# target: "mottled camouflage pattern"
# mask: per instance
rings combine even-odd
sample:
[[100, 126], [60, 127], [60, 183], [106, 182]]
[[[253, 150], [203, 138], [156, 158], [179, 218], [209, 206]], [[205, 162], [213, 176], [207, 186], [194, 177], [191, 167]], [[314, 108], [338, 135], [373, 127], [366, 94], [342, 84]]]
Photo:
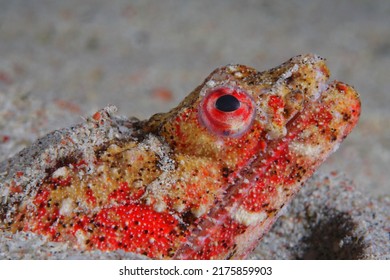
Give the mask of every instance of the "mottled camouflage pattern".
[[[121, 249], [146, 255], [152, 258], [199, 259], [243, 259], [249, 254], [275, 221], [281, 209], [299, 189], [301, 185], [318, 167], [349, 133], [357, 121], [360, 113], [360, 102], [357, 94], [352, 87], [337, 81], [328, 83], [329, 72], [323, 59], [313, 54], [295, 57], [276, 68], [263, 72], [241, 65], [231, 65], [217, 69], [177, 107], [167, 113], [157, 114], [145, 121], [133, 121], [132, 126], [132, 136], [124, 140], [115, 140], [95, 148], [95, 160], [91, 162], [81, 157], [70, 158], [60, 161], [35, 188], [17, 207], [17, 212], [7, 215], [7, 223], [2, 223], [2, 228], [14, 231], [31, 231], [47, 236], [52, 240], [62, 242], [67, 241], [82, 249], [116, 250]], [[253, 117], [242, 134], [232, 137], [214, 133], [202, 119], [204, 112], [201, 101], [216, 88], [227, 88], [238, 89], [246, 93], [252, 101]], [[24, 192], [17, 186], [12, 186], [12, 192]], [[101, 116], [97, 114], [93, 117], [98, 121]]]

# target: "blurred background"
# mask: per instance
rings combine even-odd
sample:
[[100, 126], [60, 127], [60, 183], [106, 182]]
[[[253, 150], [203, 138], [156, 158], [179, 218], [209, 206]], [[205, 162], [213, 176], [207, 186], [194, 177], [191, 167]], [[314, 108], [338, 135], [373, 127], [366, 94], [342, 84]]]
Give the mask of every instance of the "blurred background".
[[217, 67], [230, 63], [240, 63], [262, 70], [276, 66], [295, 55], [311, 52], [326, 58], [332, 74], [331, 79], [337, 79], [354, 86], [361, 95], [362, 105], [361, 119], [357, 127], [340, 148], [321, 168], [320, 172], [341, 171], [354, 180], [359, 189], [375, 196], [390, 196], [390, 76], [390, 0], [344, 0], [316, 1], [310, 0], [264, 1], [184, 1], [66, 0], [0, 0], [0, 160], [8, 157], [49, 131], [80, 122], [82, 118], [109, 104], [118, 106], [120, 114], [145, 119], [154, 113], [166, 111], [175, 106]]

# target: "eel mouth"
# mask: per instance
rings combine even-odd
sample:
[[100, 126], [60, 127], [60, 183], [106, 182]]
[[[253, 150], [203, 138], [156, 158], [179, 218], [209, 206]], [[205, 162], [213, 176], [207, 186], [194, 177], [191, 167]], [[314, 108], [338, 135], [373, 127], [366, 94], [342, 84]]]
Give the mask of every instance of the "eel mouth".
[[[271, 140], [284, 137], [287, 133], [289, 124], [304, 111], [312, 103], [317, 101], [330, 86], [329, 79], [330, 73], [324, 59], [316, 55], [310, 54], [295, 57], [278, 67], [258, 74], [256, 79], [261, 81], [260, 86], [259, 94], [255, 94], [255, 100], [258, 106], [264, 121], [262, 123], [267, 132], [267, 137]], [[270, 88], [266, 87], [270, 82], [273, 86]]]
[[187, 241], [177, 251], [174, 258], [181, 259], [194, 259], [209, 258], [222, 259], [226, 258], [239, 259], [245, 258], [254, 248], [260, 239], [269, 229], [276, 220], [279, 212], [292, 198], [299, 190], [300, 186], [309, 178], [323, 161], [335, 150], [351, 131], [359, 119], [361, 106], [358, 93], [350, 86], [338, 81], [327, 83], [313, 95], [314, 100], [306, 105], [304, 109], [294, 115], [287, 123], [285, 136], [268, 139], [266, 150], [257, 155], [248, 168], [241, 171], [241, 179], [228, 187], [224, 196], [218, 203], [196, 227], [192, 229]]

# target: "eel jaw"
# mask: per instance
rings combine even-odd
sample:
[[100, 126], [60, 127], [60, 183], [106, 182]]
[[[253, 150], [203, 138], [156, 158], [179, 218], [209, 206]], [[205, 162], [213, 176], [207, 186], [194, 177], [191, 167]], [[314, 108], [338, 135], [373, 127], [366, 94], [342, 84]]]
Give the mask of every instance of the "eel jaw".
[[281, 210], [299, 190], [302, 185], [328, 156], [337, 149], [339, 145], [351, 131], [359, 119], [361, 104], [357, 93], [352, 87], [337, 81], [328, 84], [326, 88], [315, 101], [308, 104], [305, 109], [292, 118], [288, 123], [285, 137], [268, 140], [266, 151], [260, 153], [250, 166], [242, 172], [240, 181], [230, 185], [227, 189], [225, 195], [198, 225], [193, 228], [186, 242], [177, 251], [174, 258], [179, 259], [241, 259], [246, 257], [255, 247], [264, 234], [268, 231], [276, 220]]

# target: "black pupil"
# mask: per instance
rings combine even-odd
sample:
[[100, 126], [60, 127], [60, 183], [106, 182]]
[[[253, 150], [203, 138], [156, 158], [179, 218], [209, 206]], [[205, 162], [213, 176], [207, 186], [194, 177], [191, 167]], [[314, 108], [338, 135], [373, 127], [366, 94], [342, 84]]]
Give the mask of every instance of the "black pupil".
[[219, 110], [225, 112], [231, 112], [237, 110], [240, 106], [240, 102], [237, 98], [232, 95], [223, 95], [216, 100], [215, 107]]

